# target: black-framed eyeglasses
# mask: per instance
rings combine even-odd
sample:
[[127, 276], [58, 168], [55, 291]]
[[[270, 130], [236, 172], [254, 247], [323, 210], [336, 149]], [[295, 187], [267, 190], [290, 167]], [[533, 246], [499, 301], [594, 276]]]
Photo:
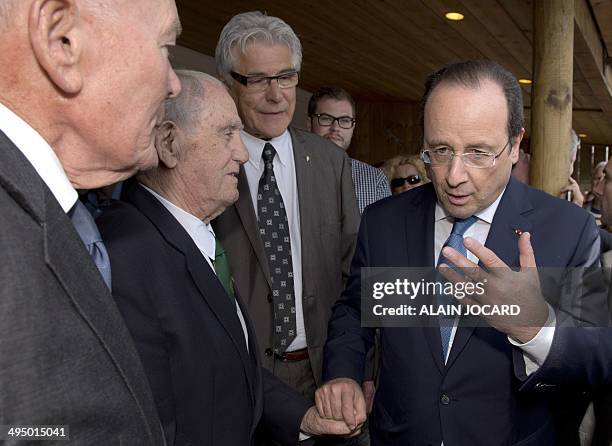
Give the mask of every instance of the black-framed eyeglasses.
[[315, 113], [310, 116], [311, 118], [315, 118], [320, 126], [327, 127], [332, 126], [334, 122], [337, 122], [339, 127], [345, 129], [350, 129], [354, 126], [356, 121], [355, 118], [348, 116], [335, 117], [326, 113]]
[[475, 149], [466, 153], [456, 154], [452, 148], [443, 146], [431, 149], [426, 149], [421, 152], [421, 158], [425, 164], [429, 164], [433, 166], [446, 165], [451, 163], [454, 157], [458, 156], [462, 158], [464, 165], [468, 167], [479, 168], [490, 168], [494, 166], [496, 161], [510, 144], [511, 148], [511, 139], [506, 143], [498, 153], [491, 152], [479, 149]]
[[234, 71], [230, 71], [230, 75], [238, 82], [246, 87], [250, 91], [256, 92], [265, 90], [269, 87], [272, 80], [276, 80], [280, 88], [284, 89], [293, 87], [297, 85], [299, 81], [299, 73], [296, 71], [287, 72], [272, 76], [255, 75], [247, 76], [241, 74]]
[[391, 180], [390, 184], [391, 188], [395, 189], [402, 187], [406, 182], [410, 185], [415, 185], [421, 183], [422, 179], [419, 175], [410, 175], [407, 177], [398, 177]]

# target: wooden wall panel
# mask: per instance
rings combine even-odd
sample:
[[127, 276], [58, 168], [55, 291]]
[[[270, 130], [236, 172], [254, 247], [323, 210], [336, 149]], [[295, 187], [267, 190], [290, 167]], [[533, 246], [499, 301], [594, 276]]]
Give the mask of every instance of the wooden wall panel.
[[414, 102], [401, 103], [357, 101], [357, 122], [352, 144], [348, 153], [355, 158], [372, 164], [376, 164], [401, 153], [418, 153], [421, 147], [422, 135], [419, 123], [418, 103]]

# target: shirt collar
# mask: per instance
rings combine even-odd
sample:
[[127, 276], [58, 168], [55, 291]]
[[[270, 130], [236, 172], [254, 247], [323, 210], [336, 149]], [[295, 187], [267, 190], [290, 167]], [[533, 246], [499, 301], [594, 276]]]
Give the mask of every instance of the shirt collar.
[[242, 129], [241, 134], [244, 143], [249, 153], [249, 161], [255, 168], [259, 169], [263, 168], [263, 162], [262, 157], [263, 149], [266, 143], [269, 143], [273, 145], [277, 153], [278, 159], [283, 166], [286, 166], [291, 160], [289, 151], [292, 150], [290, 133], [287, 129], [279, 136], [266, 141], [251, 135]]
[[[484, 221], [490, 225], [492, 222], [497, 209], [499, 205], [501, 199], [506, 189], [505, 187], [500, 194], [494, 202], [486, 208], [474, 214], [478, 219]], [[453, 219], [442, 206], [439, 201], [437, 201], [435, 211], [435, 222], [446, 219]]]
[[210, 224], [205, 224], [198, 218], [175, 205], [171, 202], [151, 189], [141, 183], [140, 186], [150, 192], [174, 217], [190, 236], [200, 251], [213, 260], [215, 259], [215, 234]]
[[23, 154], [50, 190], [66, 214], [73, 207], [78, 198], [78, 194], [68, 179], [62, 166], [54, 151], [44, 138], [25, 121], [0, 102], [0, 128], [6, 135]]

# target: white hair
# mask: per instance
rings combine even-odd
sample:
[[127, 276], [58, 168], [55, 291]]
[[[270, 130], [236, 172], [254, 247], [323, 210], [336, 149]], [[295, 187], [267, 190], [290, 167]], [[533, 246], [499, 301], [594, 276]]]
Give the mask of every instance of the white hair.
[[233, 81], [229, 73], [234, 69], [233, 50], [237, 47], [244, 55], [247, 45], [255, 41], [262, 41], [273, 44], [283, 44], [288, 46], [291, 52], [293, 69], [300, 72], [302, 57], [302, 47], [299, 39], [290, 26], [280, 18], [265, 15], [259, 11], [253, 11], [235, 15], [225, 26], [221, 32], [215, 53], [216, 66], [218, 75], [229, 84]]

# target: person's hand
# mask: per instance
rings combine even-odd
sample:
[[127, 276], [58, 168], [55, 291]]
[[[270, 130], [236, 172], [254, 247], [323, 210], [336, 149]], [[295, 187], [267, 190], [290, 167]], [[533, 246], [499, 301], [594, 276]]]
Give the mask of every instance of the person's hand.
[[572, 200], [571, 201], [578, 206], [582, 207], [584, 203], [584, 196], [577, 182], [571, 177], [568, 178], [568, 184], [563, 187], [560, 192], [559, 195], [560, 198], [565, 198], [567, 192], [571, 192], [571, 196]]
[[359, 433], [358, 429], [352, 429], [342, 420], [327, 419], [320, 416], [316, 407], [312, 406], [307, 411], [302, 419], [300, 427], [301, 432], [310, 435], [330, 435], [351, 436]]
[[373, 380], [369, 380], [362, 383], [362, 389], [366, 405], [366, 410], [367, 414], [370, 414], [372, 410], [375, 392], [376, 391], [374, 382]]
[[337, 378], [326, 383], [315, 392], [315, 401], [318, 412], [321, 417], [330, 420], [341, 421], [345, 423], [353, 434], [357, 434], [362, 425], [366, 420], [366, 404], [362, 390], [358, 383], [351, 379], [347, 378]]
[[515, 316], [501, 315], [483, 315], [482, 317], [493, 327], [521, 343], [525, 343], [534, 338], [545, 323], [548, 317], [548, 307], [542, 295], [534, 254], [530, 241], [530, 234], [526, 232], [520, 235], [518, 242], [520, 271], [513, 271], [490, 250], [473, 238], [468, 237], [464, 239], [464, 246], [478, 258], [486, 270], [480, 267], [455, 250], [449, 247], [445, 247], [442, 252], [445, 257], [458, 268], [461, 274], [444, 264], [440, 265], [440, 272], [449, 281], [455, 283], [471, 281], [484, 284], [485, 292], [481, 294], [473, 293], [459, 300], [463, 305], [518, 305], [520, 309], [520, 314]]

